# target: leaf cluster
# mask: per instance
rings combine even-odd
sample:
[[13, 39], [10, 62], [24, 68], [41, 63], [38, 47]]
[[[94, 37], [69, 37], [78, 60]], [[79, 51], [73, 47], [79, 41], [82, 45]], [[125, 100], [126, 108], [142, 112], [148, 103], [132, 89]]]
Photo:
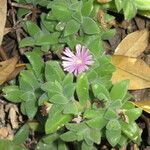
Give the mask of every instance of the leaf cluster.
[[[61, 67], [60, 62], [51, 60], [44, 63], [41, 57], [41, 53], [39, 49], [35, 49], [31, 52], [27, 52], [26, 56], [29, 60], [30, 64], [27, 65], [27, 69], [21, 72], [19, 79], [19, 85], [12, 85], [4, 88], [3, 90], [5, 98], [11, 102], [20, 103], [22, 113], [28, 116], [29, 120], [36, 119], [40, 124], [40, 128], [44, 127], [46, 136], [42, 138], [38, 146], [41, 146], [49, 141], [47, 147], [56, 146], [55, 141], [64, 143], [65, 142], [74, 142], [83, 143], [80, 145], [83, 150], [87, 147], [93, 148], [94, 144], [100, 144], [102, 138], [106, 138], [113, 147], [117, 145], [121, 147], [131, 140], [140, 143], [140, 131], [135, 121], [141, 115], [141, 109], [135, 108], [133, 104], [129, 102], [130, 96], [127, 92], [128, 86], [128, 81], [123, 81], [112, 86], [110, 79], [111, 75], [115, 68], [110, 63], [110, 59], [106, 57], [98, 57], [90, 70], [75, 77], [71, 74], [65, 74]], [[46, 110], [48, 114], [46, 117], [42, 117], [38, 111], [41, 106], [46, 106]], [[22, 137], [26, 132], [22, 128], [19, 130], [23, 130], [19, 136]]]

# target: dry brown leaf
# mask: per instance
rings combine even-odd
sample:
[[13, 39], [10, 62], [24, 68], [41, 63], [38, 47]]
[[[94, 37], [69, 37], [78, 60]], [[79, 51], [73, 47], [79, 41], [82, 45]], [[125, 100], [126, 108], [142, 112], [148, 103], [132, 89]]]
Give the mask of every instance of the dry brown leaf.
[[15, 70], [11, 73], [7, 79], [7, 81], [14, 79], [25, 67], [25, 64], [17, 64]]
[[18, 107], [16, 105], [12, 104], [7, 104], [9, 105], [6, 105], [5, 111], [9, 111], [8, 118], [9, 120], [10, 118], [10, 122], [13, 129], [17, 129], [19, 126], [18, 113], [19, 115]]
[[3, 35], [5, 35], [12, 31], [12, 28], [5, 28], [4, 31]]
[[112, 80], [113, 83], [119, 82], [120, 80], [124, 80], [129, 79], [130, 81], [129, 89], [132, 90], [138, 89], [149, 88], [150, 86], [150, 69], [148, 65], [142, 60], [134, 58], [127, 57], [123, 56], [115, 56], [115, 54], [112, 58], [112, 64], [116, 66], [116, 71], [113, 73]]
[[0, 129], [0, 138], [5, 138], [9, 135], [9, 131], [7, 127], [3, 127], [1, 128]]
[[5, 25], [6, 19], [7, 5], [7, 0], [0, 0], [0, 45], [1, 45], [3, 37]]
[[148, 45], [149, 39], [149, 31], [146, 29], [143, 30], [134, 32], [126, 36], [117, 47], [115, 51], [115, 55], [120, 55], [132, 57], [137, 57], [145, 50]]
[[136, 77], [136, 76], [129, 73], [120, 69], [116, 69], [116, 70], [113, 74], [112, 79], [111, 79], [114, 84], [122, 80], [130, 80], [129, 88], [127, 89], [132, 90], [142, 89], [149, 88], [150, 86], [150, 82], [148, 82], [145, 80], [141, 79], [138, 77]]
[[12, 58], [8, 60], [1, 62], [0, 63], [0, 85], [4, 83], [6, 81], [7, 81], [8, 78], [11, 73], [15, 70], [17, 62], [18, 61], [16, 57], [15, 57], [13, 58]]
[[4, 105], [0, 103], [0, 120], [2, 125], [5, 125], [5, 114]]
[[148, 113], [150, 113], [150, 100], [146, 100], [144, 101], [132, 102], [134, 105], [140, 108]]

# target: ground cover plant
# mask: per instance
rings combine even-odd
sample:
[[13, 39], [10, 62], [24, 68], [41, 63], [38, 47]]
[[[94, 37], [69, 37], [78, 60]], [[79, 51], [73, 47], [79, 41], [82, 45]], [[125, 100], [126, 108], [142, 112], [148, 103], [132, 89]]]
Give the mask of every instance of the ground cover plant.
[[[138, 0], [107, 0], [52, 0], [17, 0], [14, 2], [9, 2], [12, 6], [17, 7], [16, 12], [16, 16], [24, 32], [18, 42], [19, 55], [21, 56], [26, 64], [16, 65], [18, 60], [15, 60], [15, 67], [22, 67], [15, 75], [15, 79], [11, 80], [8, 85], [1, 87], [2, 95], [5, 100], [16, 104], [19, 108], [24, 120], [20, 128], [15, 131], [14, 137], [10, 140], [4, 139], [0, 140], [0, 149], [32, 149], [47, 150], [45, 149], [60, 150], [73, 149], [90, 150], [99, 149], [99, 145], [105, 140], [109, 145], [109, 148], [113, 147], [117, 149], [122, 149], [127, 147], [128, 143], [132, 142], [140, 145], [142, 141], [141, 135], [143, 130], [138, 126], [136, 120], [142, 115], [142, 109], [136, 107], [134, 103], [130, 101], [132, 96], [127, 89], [133, 89], [132, 80], [128, 79], [122, 80], [114, 83], [112, 79], [113, 74], [118, 68], [116, 61], [126, 59], [120, 56], [121, 54], [112, 57], [105, 49], [105, 42], [114, 37], [116, 33], [114, 22], [116, 13], [124, 17], [124, 20], [131, 20], [137, 13], [149, 18], [150, 1], [146, 0], [142, 1]], [[31, 135], [31, 132], [37, 134], [36, 144], [31, 147], [26, 146], [28, 137]], [[144, 35], [145, 46], [143, 46], [142, 51], [146, 48], [148, 41], [148, 30], [143, 30], [141, 35]], [[11, 79], [7, 77], [1, 79], [1, 84]], [[126, 58], [130, 60], [142, 61], [135, 58]], [[8, 75], [12, 74], [13, 70], [10, 72], [6, 70], [9, 74]], [[145, 77], [147, 81], [150, 77]], [[150, 72], [148, 67], [147, 72]]]

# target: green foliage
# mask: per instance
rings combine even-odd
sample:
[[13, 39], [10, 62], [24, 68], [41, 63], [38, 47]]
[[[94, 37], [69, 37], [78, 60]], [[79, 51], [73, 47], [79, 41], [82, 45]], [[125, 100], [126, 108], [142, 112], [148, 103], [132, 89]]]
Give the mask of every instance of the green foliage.
[[[97, 13], [100, 8], [102, 9], [111, 8], [110, 6], [116, 4], [117, 11], [119, 12], [123, 10], [126, 19], [132, 18], [136, 13], [138, 0], [118, 0], [112, 1], [107, 5], [100, 4], [92, 0], [51, 0], [15, 0], [20, 3], [30, 3], [39, 8], [42, 6], [46, 11], [40, 14], [38, 26], [35, 22], [28, 21], [24, 22], [24, 29], [29, 35], [20, 41], [20, 47], [33, 47], [32, 51], [25, 54], [30, 64], [26, 64], [26, 69], [21, 72], [18, 78], [18, 84], [7, 86], [3, 88], [4, 97], [9, 101], [16, 103], [20, 103], [20, 109], [22, 113], [28, 117], [29, 121], [24, 125], [20, 129], [15, 135], [13, 142], [4, 141], [0, 142], [0, 149], [3, 149], [3, 142], [8, 144], [8, 150], [11, 144], [17, 149], [19, 144], [21, 144], [25, 141], [29, 134], [29, 128], [35, 131], [41, 132], [45, 134], [38, 143], [36, 149], [49, 150], [49, 149], [58, 150], [68, 150], [67, 142], [71, 142], [78, 145], [78, 148], [84, 150], [96, 150], [94, 144], [100, 144], [103, 137], [109, 142], [112, 147], [116, 146], [119, 148], [131, 141], [138, 143], [140, 142], [140, 130], [135, 121], [141, 114], [141, 110], [128, 101], [131, 98], [128, 92], [128, 81], [123, 81], [113, 85], [110, 80], [113, 72], [115, 69], [111, 63], [111, 58], [103, 54], [103, 41], [114, 36], [116, 30], [108, 28], [107, 30], [103, 30], [97, 18]], [[63, 49], [67, 46], [73, 49], [78, 43], [87, 47], [93, 56], [94, 64], [86, 71], [77, 76], [63, 71], [61, 60], [51, 60], [44, 62], [42, 58], [43, 54], [49, 50], [60, 58]], [[29, 12], [19, 8], [18, 13], [18, 17], [21, 17]], [[108, 14], [105, 15], [106, 23], [115, 18]], [[35, 119], [37, 123], [30, 123]]]
[[9, 140], [2, 140], [1, 138], [0, 143], [0, 149], [7, 150], [5, 149], [10, 150], [28, 150], [25, 148], [26, 147], [22, 145], [18, 145]]
[[[137, 108], [127, 101], [129, 96], [127, 93], [128, 81], [123, 81], [112, 86], [111, 82], [104, 82], [105, 77], [109, 81], [114, 68], [110, 63], [110, 59], [105, 57], [97, 58], [91, 70], [81, 74], [75, 78], [72, 74], [65, 74], [58, 62], [52, 60], [45, 62], [42, 61], [41, 57], [41, 52], [37, 49], [32, 52], [25, 53], [31, 64], [26, 70], [22, 71], [19, 77], [19, 85], [15, 86], [13, 85], [5, 87], [3, 90], [5, 98], [12, 102], [21, 103], [21, 112], [25, 115], [27, 115], [30, 120], [34, 118], [40, 121], [42, 118], [36, 117], [40, 115], [37, 110], [41, 106], [46, 106], [49, 115], [42, 122], [42, 126], [45, 126], [45, 134], [48, 134], [43, 140], [39, 142], [38, 146], [42, 147], [45, 142], [48, 148], [55, 145], [53, 142], [61, 138], [64, 142], [83, 141], [82, 147], [86, 147], [86, 143], [92, 147], [94, 143], [100, 144], [102, 137], [105, 137], [112, 146], [119, 146], [123, 143], [122, 138], [126, 138], [124, 141], [132, 140], [138, 143], [140, 142], [140, 130], [134, 121], [141, 115], [141, 110]], [[17, 133], [13, 141], [18, 144], [25, 140], [28, 135], [29, 131], [28, 127], [25, 124]], [[70, 122], [75, 118], [75, 124]], [[64, 132], [64, 127], [67, 128], [67, 132]], [[99, 101], [103, 105], [98, 106]], [[52, 140], [51, 144], [46, 142]], [[67, 146], [62, 143], [63, 148]], [[126, 116], [126, 121], [122, 115]]]
[[25, 125], [23, 125], [15, 135], [14, 139], [13, 140], [14, 143], [17, 144], [22, 144], [27, 138], [29, 134], [29, 127], [26, 123]]
[[[97, 15], [97, 11], [95, 11], [95, 8], [100, 8], [101, 6], [96, 4], [93, 0], [72, 1], [64, 0], [58, 1], [60, 0], [55, 0], [57, 1], [49, 1], [49, 3], [47, 7], [48, 14], [44, 13], [41, 14], [41, 22], [39, 26], [36, 24], [30, 21], [25, 22], [24, 25], [25, 30], [28, 32], [29, 36], [21, 40], [20, 45], [20, 47], [33, 46], [41, 46], [43, 50], [41, 51], [48, 51], [50, 50], [58, 53], [60, 47], [63, 48], [62, 45], [67, 45], [72, 48], [74, 48], [76, 44], [80, 43], [83, 45], [87, 46], [92, 53], [100, 54], [102, 49], [102, 39], [107, 39], [114, 35], [114, 30], [108, 28], [108, 30], [106, 31], [102, 31], [102, 29], [96, 17], [92, 17]], [[41, 5], [42, 4], [38, 2], [40, 1], [35, 1], [36, 6], [37, 4]], [[32, 0], [31, 3], [35, 3]], [[112, 17], [108, 17], [106, 18], [111, 18]], [[93, 42], [95, 42], [94, 46]], [[97, 39], [97, 41], [94, 40]]]
[[87, 102], [89, 98], [89, 86], [87, 76], [84, 74], [82, 74], [82, 75], [78, 77], [77, 82], [76, 89], [78, 98], [81, 105], [85, 105]]

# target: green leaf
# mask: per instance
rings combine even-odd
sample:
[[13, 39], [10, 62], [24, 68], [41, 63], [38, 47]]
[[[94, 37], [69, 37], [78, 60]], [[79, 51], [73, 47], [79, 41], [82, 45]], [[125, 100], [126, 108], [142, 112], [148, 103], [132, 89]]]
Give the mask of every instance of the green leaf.
[[70, 20], [72, 13], [69, 8], [67, 3], [60, 2], [55, 4], [52, 6], [52, 13], [57, 20], [66, 21]]
[[144, 1], [140, 0], [135, 0], [135, 3], [138, 10], [147, 10], [147, 13], [150, 9], [150, 1], [148, 0], [142, 0]]
[[100, 108], [101, 109], [94, 109], [88, 108], [90, 109], [85, 110], [84, 114], [84, 118], [91, 119], [97, 117], [103, 117], [105, 110]]
[[38, 78], [42, 80], [43, 79], [44, 69], [44, 60], [43, 62], [42, 57], [39, 53], [38, 49], [34, 49], [32, 52], [28, 52], [27, 51], [26, 56], [30, 62], [37, 77]]
[[125, 114], [128, 116], [129, 122], [132, 122], [139, 118], [142, 112], [142, 110], [138, 108], [133, 108], [135, 109], [130, 109], [125, 111]]
[[24, 143], [27, 138], [28, 138], [29, 134], [29, 128], [27, 124], [23, 125], [15, 135], [13, 141], [15, 144], [20, 144]]
[[54, 32], [55, 31], [55, 27], [56, 23], [55, 21], [52, 21], [45, 17], [49, 16], [49, 12], [48, 14], [44, 13], [42, 13], [41, 16], [41, 24], [50, 32]]
[[98, 76], [96, 72], [97, 71], [95, 71], [92, 69], [91, 69], [87, 71], [87, 76], [88, 80], [90, 83], [94, 81], [98, 78]]
[[77, 81], [76, 90], [79, 101], [81, 105], [85, 105], [87, 102], [89, 98], [89, 85], [88, 80], [86, 74], [82, 74], [82, 75], [78, 77]]
[[60, 94], [55, 94], [57, 95], [52, 96], [50, 100], [52, 102], [56, 104], [67, 104], [69, 100], [64, 96]]
[[122, 105], [121, 100], [116, 100], [112, 102], [109, 107], [110, 108], [114, 110], [118, 109], [122, 109], [121, 108]]
[[121, 135], [121, 137], [118, 143], [121, 147], [126, 146], [128, 142], [127, 139], [127, 137], [123, 135]]
[[34, 93], [30, 92], [27, 92], [23, 94], [21, 98], [23, 98], [21, 99], [25, 101], [24, 105], [26, 112], [26, 113], [29, 118], [29, 119], [33, 119], [36, 114], [38, 108], [37, 101], [37, 100]]
[[47, 143], [47, 144], [40, 141], [37, 145], [36, 148], [36, 150], [39, 150], [37, 149], [42, 150], [58, 150], [58, 148], [56, 147], [58, 147], [56, 142], [51, 143]]
[[58, 143], [58, 150], [69, 150], [65, 142], [61, 140], [59, 140]]
[[45, 76], [47, 81], [55, 82], [55, 80], [61, 82], [63, 80], [64, 76], [65, 76], [63, 71], [58, 62], [56, 61], [47, 61], [46, 63], [45, 72]]
[[111, 120], [107, 123], [106, 128], [108, 130], [120, 130], [121, 128], [121, 126], [118, 120], [117, 119], [113, 119]]
[[123, 7], [123, 3], [122, 0], [115, 0], [115, 4], [118, 12], [120, 12]]
[[108, 141], [112, 146], [113, 148], [116, 144], [117, 146], [117, 144], [119, 141], [121, 137], [121, 129], [117, 129], [119, 130], [106, 130], [106, 137]]
[[73, 74], [69, 73], [65, 76], [65, 77], [63, 81], [63, 86], [64, 86], [69, 83], [73, 83]]
[[64, 124], [70, 121], [71, 121], [72, 117], [72, 115], [64, 114], [62, 114], [63, 106], [61, 105], [53, 105], [49, 112], [49, 114], [48, 118], [46, 122], [45, 129], [46, 134], [54, 133], [56, 131], [61, 127], [65, 125]]
[[38, 121], [34, 120], [30, 120], [32, 121], [28, 121], [27, 123], [30, 129], [31, 130], [35, 132], [43, 132], [43, 125], [41, 125]]
[[110, 96], [108, 90], [105, 88], [106, 87], [99, 83], [93, 83], [92, 85], [92, 89], [95, 97], [99, 98], [100, 100], [104, 100], [103, 99], [107, 101], [111, 100], [110, 99]]
[[137, 11], [137, 10], [136, 6], [135, 1], [131, 0], [127, 0], [123, 1], [123, 11], [125, 16], [125, 20], [126, 19], [130, 20], [131, 19], [136, 15]]
[[50, 48], [50, 45], [48, 44], [44, 45], [41, 46], [41, 51], [45, 52], [49, 52]]
[[30, 21], [26, 21], [26, 27], [29, 34], [29, 35], [33, 37], [34, 35], [35, 37], [35, 33], [36, 34], [42, 30], [37, 26], [38, 25]]
[[82, 143], [81, 149], [82, 147], [82, 150], [96, 150], [96, 148], [92, 145], [94, 144], [91, 145], [87, 144], [84, 140]]
[[63, 31], [66, 25], [66, 23], [64, 22], [60, 22], [56, 25], [55, 29], [58, 31]]
[[25, 102], [22, 102], [20, 106], [21, 113], [24, 115], [27, 115], [25, 108]]
[[64, 36], [66, 36], [77, 33], [80, 27], [80, 24], [76, 21], [73, 19], [71, 20], [69, 20], [66, 25], [64, 33]]
[[76, 140], [77, 138], [77, 136], [75, 132], [69, 131], [65, 133], [60, 136], [61, 139], [66, 142], [71, 142]]
[[68, 130], [72, 131], [77, 133], [77, 132], [81, 130], [81, 131], [89, 127], [84, 123], [86, 122], [82, 122], [78, 124], [74, 123], [68, 123], [65, 125]]
[[89, 16], [93, 9], [93, 0], [89, 0], [87, 1], [83, 1], [83, 5], [81, 11], [83, 16]]
[[107, 122], [105, 118], [103, 117], [96, 117], [92, 119], [86, 121], [86, 124], [92, 128], [102, 129], [106, 124]]
[[74, 98], [75, 84], [67, 82], [69, 83], [65, 85], [64, 84], [63, 91], [63, 95], [68, 98], [68, 100], [74, 99]]
[[49, 98], [46, 93], [45, 93], [41, 95], [38, 100], [38, 105], [41, 106], [45, 104], [43, 103], [49, 100]]
[[109, 30], [102, 32], [101, 37], [102, 40], [106, 40], [114, 37], [116, 33], [116, 30], [114, 29], [109, 29]]
[[76, 105], [74, 101], [71, 101], [65, 105], [63, 112], [65, 114], [72, 114], [77, 115], [78, 111], [77, 105]]
[[28, 46], [34, 46], [35, 44], [35, 40], [34, 39], [30, 37], [27, 37], [23, 39], [19, 42], [19, 46], [20, 48]]
[[78, 23], [82, 23], [83, 21], [83, 17], [81, 13], [81, 10], [77, 10], [79, 11], [75, 11], [72, 15], [72, 18], [76, 20]]
[[93, 128], [88, 131], [90, 132], [86, 132], [85, 137], [90, 139], [93, 143], [100, 144], [101, 140], [101, 134], [100, 129], [93, 129]]
[[44, 83], [41, 87], [41, 89], [47, 92], [49, 99], [51, 99], [51, 97], [57, 94], [58, 94], [62, 95], [63, 93], [62, 85], [58, 82], [57, 81], [53, 82], [49, 82], [51, 81]]
[[123, 100], [127, 92], [128, 88], [128, 86], [129, 82], [125, 80], [126, 81], [122, 81], [115, 84], [112, 88], [110, 94], [112, 100], [117, 100], [118, 99]]
[[90, 51], [95, 57], [96, 59], [103, 51], [103, 46], [102, 39], [98, 36], [97, 38], [97, 35], [95, 39], [92, 35], [91, 38], [91, 40], [89, 36], [88, 35], [89, 43], [88, 42], [87, 46]]
[[55, 33], [48, 34], [44, 34], [44, 33], [37, 35], [36, 34], [35, 43], [37, 46], [47, 45], [49, 44], [50, 45], [57, 44], [58, 43], [58, 39], [60, 35], [58, 32], [53, 32]]
[[53, 142], [59, 138], [59, 134], [57, 133], [52, 133], [54, 134], [50, 134], [43, 137], [42, 140], [44, 143], [48, 144]]
[[128, 109], [126, 110], [130, 109], [134, 109], [135, 107], [133, 103], [129, 101], [127, 101], [127, 103], [126, 101], [122, 107], [124, 109]]
[[122, 132], [130, 139], [134, 141], [138, 139], [140, 135], [140, 131], [139, 128], [135, 122], [128, 123], [121, 121], [120, 120], [121, 128]]
[[114, 119], [118, 118], [118, 116], [116, 112], [117, 111], [112, 110], [114, 109], [108, 108], [104, 116], [106, 119], [111, 120], [109, 119]]
[[22, 145], [17, 145], [13, 143], [13, 142], [9, 140], [1, 139], [0, 142], [0, 149], [5, 150], [28, 150]]
[[[34, 74], [31, 70], [23, 70], [20, 74], [20, 78], [21, 78], [25, 81], [30, 84], [30, 85], [34, 90], [40, 87], [40, 85], [36, 78]], [[20, 85], [20, 89], [23, 90], [27, 91], [26, 90], [28, 89], [25, 89], [24, 85]]]
[[96, 22], [92, 19], [88, 17], [84, 17], [83, 20], [82, 26], [83, 30], [86, 34], [98, 34], [100, 31], [99, 27]]
[[[98, 66], [96, 66], [98, 67], [94, 69], [100, 78], [101, 77], [111, 76], [114, 71], [115, 71], [115, 67], [109, 62], [111, 62], [111, 58], [107, 56], [103, 57], [105, 56], [99, 56], [97, 59]], [[112, 78], [110, 77], [106, 80], [110, 80]]]
[[18, 86], [7, 86], [2, 89], [5, 95], [4, 96], [6, 99], [12, 102], [18, 103], [23, 101], [22, 100], [21, 98], [20, 98], [23, 93], [19, 88]]
[[23, 92], [34, 91], [34, 89], [31, 83], [26, 80], [26, 79], [21, 77], [20, 75], [19, 78], [19, 84], [20, 88]]

